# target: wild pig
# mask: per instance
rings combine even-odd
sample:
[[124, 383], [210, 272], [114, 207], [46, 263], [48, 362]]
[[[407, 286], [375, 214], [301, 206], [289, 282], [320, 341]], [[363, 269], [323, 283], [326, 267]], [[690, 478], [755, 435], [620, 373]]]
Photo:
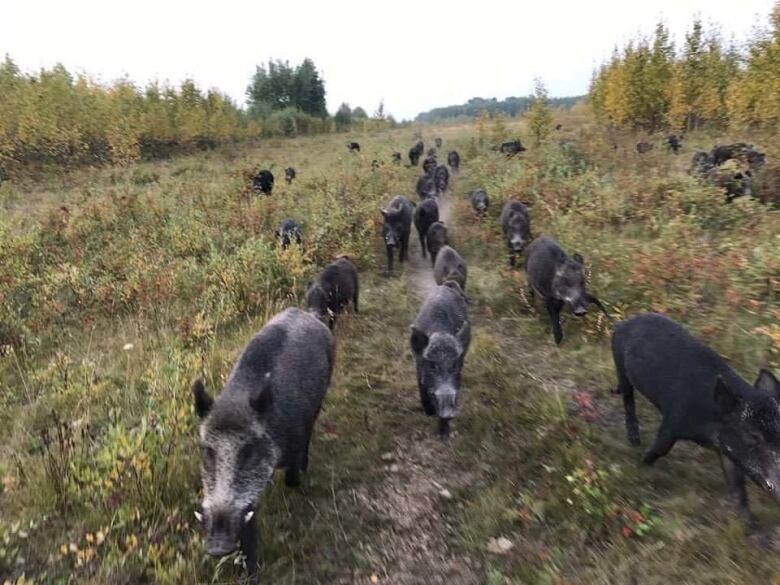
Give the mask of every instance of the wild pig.
[[426, 258], [426, 241], [428, 230], [432, 224], [438, 221], [439, 217], [439, 209], [438, 204], [435, 199], [429, 198], [421, 202], [416, 208], [414, 216], [414, 223], [417, 230], [421, 248], [422, 257]]
[[285, 179], [288, 184], [288, 185], [292, 183], [292, 181], [296, 178], [297, 174], [295, 169], [293, 167], [289, 167], [285, 169]]
[[448, 238], [448, 232], [444, 223], [437, 221], [429, 226], [426, 236], [426, 242], [428, 251], [431, 259], [432, 264], [434, 266], [438, 252], [441, 248], [449, 243]]
[[445, 165], [440, 165], [435, 168], [434, 175], [434, 181], [436, 189], [438, 195], [443, 195], [447, 190], [449, 183], [449, 171]]
[[425, 175], [433, 176], [433, 174], [437, 166], [437, 159], [435, 155], [430, 155], [424, 159], [422, 166]]
[[387, 207], [380, 210], [384, 219], [382, 230], [383, 239], [385, 244], [387, 257], [387, 274], [392, 273], [395, 249], [399, 249], [399, 262], [403, 263], [407, 256], [414, 205], [404, 196], [396, 196], [390, 202]]
[[402, 157], [401, 153], [396, 151], [397, 152], [393, 152], [392, 157], [392, 162], [397, 165], [400, 165], [402, 162]]
[[411, 166], [417, 166], [421, 157], [424, 152], [424, 144], [422, 141], [418, 141], [409, 151], [408, 154]]
[[346, 144], [349, 151], [353, 153], [360, 152], [360, 147], [359, 143], [353, 141], [351, 142], [347, 142]]
[[719, 452], [725, 478], [741, 514], [749, 522], [750, 516], [745, 481], [746, 475], [780, 502], [780, 384], [775, 376], [767, 370], [761, 370], [752, 386], [730, 367], [726, 361], [671, 319], [655, 313], [645, 313], [618, 324], [613, 334], [612, 347], [618, 382], [615, 392], [623, 396], [628, 440], [631, 445], [640, 445], [639, 428], [635, 410], [634, 391], [639, 391], [662, 413], [662, 420], [653, 445], [644, 455], [643, 462], [649, 464], [666, 455], [678, 440], [691, 441]]
[[334, 362], [335, 345], [333, 336], [325, 326], [313, 316], [297, 308], [290, 308], [278, 314], [250, 341], [238, 359], [222, 392], [214, 399], [207, 393], [202, 380], [197, 380], [192, 388], [196, 412], [198, 416], [203, 500], [196, 514], [202, 526], [206, 553], [215, 556], [224, 556], [235, 550], [238, 542], [246, 558], [246, 567], [251, 576], [257, 573], [256, 509], [260, 495], [272, 480], [275, 469], [285, 469], [285, 482], [289, 487], [300, 484], [300, 473], [307, 471], [311, 433], [329, 384]]
[[457, 415], [464, 359], [470, 343], [470, 325], [465, 295], [456, 282], [450, 281], [437, 287], [425, 300], [411, 328], [411, 347], [415, 358], [418, 386], [423, 410], [427, 416], [438, 416], [438, 432], [443, 439], [449, 435], [450, 420]]
[[478, 216], [485, 216], [487, 213], [489, 205], [489, 197], [485, 190], [479, 189], [472, 192], [471, 197], [471, 205]]
[[352, 302], [354, 312], [358, 314], [359, 288], [357, 269], [348, 257], [342, 256], [325, 267], [315, 280], [308, 283], [306, 293], [306, 300], [307, 306], [318, 318], [327, 323], [332, 331], [335, 322], [336, 315], [340, 313]]
[[535, 292], [543, 297], [550, 319], [556, 344], [560, 344], [563, 338], [560, 322], [560, 312], [564, 305], [568, 305], [575, 316], [580, 317], [586, 314], [588, 303], [596, 304], [610, 320], [609, 316], [599, 299], [587, 292], [583, 270], [584, 258], [576, 252], [570, 259], [554, 239], [546, 237], [539, 237], [532, 242], [525, 251], [525, 267], [532, 299]]
[[454, 150], [449, 152], [447, 158], [447, 162], [450, 167], [455, 172], [459, 170], [460, 161], [460, 157], [457, 151]]
[[427, 174], [423, 174], [418, 179], [416, 186], [416, 192], [420, 199], [432, 198], [437, 196], [438, 194], [433, 176]]
[[467, 266], [465, 261], [456, 250], [446, 244], [438, 252], [433, 268], [434, 278], [437, 284], [441, 285], [448, 281], [454, 281], [458, 283], [461, 289], [465, 291], [467, 276]]
[[504, 206], [500, 215], [500, 224], [509, 252], [509, 257], [510, 267], [514, 268], [516, 265], [516, 258], [531, 241], [530, 220], [527, 208], [522, 202], [515, 200], [510, 200]]
[[302, 234], [300, 226], [294, 219], [288, 218], [282, 221], [279, 228], [276, 232], [276, 235], [280, 242], [282, 249], [287, 249], [294, 240], [299, 246], [302, 242]]
[[441, 148], [443, 143], [442, 138], [438, 137], [436, 137], [435, 140], [435, 144], [436, 148]]
[[259, 192], [265, 195], [271, 195], [274, 183], [274, 177], [270, 170], [261, 170], [252, 178], [252, 188], [255, 192]]

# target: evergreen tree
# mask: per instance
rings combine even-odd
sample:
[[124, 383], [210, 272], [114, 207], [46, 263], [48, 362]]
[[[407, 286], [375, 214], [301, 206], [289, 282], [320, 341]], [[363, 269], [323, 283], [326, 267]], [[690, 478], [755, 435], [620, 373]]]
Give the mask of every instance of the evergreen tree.
[[548, 93], [541, 79], [537, 78], [535, 81], [535, 90], [532, 103], [528, 115], [528, 123], [531, 133], [534, 137], [537, 145], [541, 144], [548, 136], [552, 126], [553, 116], [548, 103]]

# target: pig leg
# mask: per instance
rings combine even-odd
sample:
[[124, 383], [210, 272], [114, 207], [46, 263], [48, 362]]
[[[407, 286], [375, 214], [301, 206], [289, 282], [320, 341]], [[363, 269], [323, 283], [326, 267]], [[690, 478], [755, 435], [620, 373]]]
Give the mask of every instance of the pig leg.
[[658, 431], [654, 445], [646, 452], [642, 460], [645, 465], [652, 465], [658, 459], [666, 455], [672, 448], [676, 442], [676, 437], [672, 430], [672, 424], [664, 417]]
[[555, 343], [560, 344], [563, 337], [560, 322], [560, 312], [564, 304], [563, 301], [551, 298], [546, 298], [546, 307], [551, 321]]
[[242, 524], [240, 535], [240, 546], [245, 558], [247, 572], [250, 577], [255, 578], [257, 574], [258, 564], [256, 526], [256, 513], [249, 521]]
[[423, 230], [418, 230], [418, 234], [420, 242], [421, 248], [421, 253], [423, 258], [426, 258], [426, 248], [425, 237], [422, 231]]
[[425, 385], [419, 372], [419, 367], [417, 376], [418, 386], [422, 407], [427, 416], [432, 416], [436, 414], [436, 410], [428, 391], [427, 385]]
[[737, 507], [738, 513], [749, 528], [753, 528], [755, 521], [749, 509], [745, 478], [744, 472], [733, 462], [727, 457], [721, 454], [720, 459], [722, 468], [732, 497]]
[[628, 441], [631, 446], [637, 446], [641, 443], [640, 439], [638, 421], [636, 414], [634, 392], [634, 388], [626, 374], [622, 359], [619, 353], [615, 353], [615, 362], [618, 381], [617, 387], [613, 392], [617, 394], [622, 394], [624, 405], [626, 426]]
[[386, 247], [387, 263], [387, 273], [388, 275], [392, 273], [393, 269], [393, 257], [394, 255], [393, 248], [389, 246]]
[[301, 482], [299, 465], [301, 465], [301, 461], [297, 460], [300, 458], [294, 458], [297, 459], [289, 465], [285, 471], [285, 485], [288, 487], [298, 487]]
[[353, 299], [352, 298], [353, 303], [353, 307], [355, 314], [359, 314], [359, 290], [357, 282], [355, 284]]
[[408, 235], [406, 237], [402, 237], [401, 239], [399, 253], [399, 263], [403, 263], [407, 257], [409, 240]]
[[509, 260], [510, 268], [513, 269], [516, 267], [516, 255], [514, 251], [510, 250], [509, 255]]

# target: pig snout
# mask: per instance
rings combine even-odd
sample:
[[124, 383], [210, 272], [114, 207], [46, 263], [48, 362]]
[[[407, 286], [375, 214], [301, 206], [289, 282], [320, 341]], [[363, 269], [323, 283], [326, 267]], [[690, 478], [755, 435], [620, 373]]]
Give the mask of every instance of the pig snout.
[[203, 521], [206, 533], [204, 543], [205, 550], [210, 556], [221, 557], [230, 554], [237, 549], [242, 524], [249, 521], [254, 515], [254, 510], [248, 509], [242, 513], [236, 513], [230, 510], [220, 510], [207, 514]]
[[525, 246], [525, 240], [520, 236], [515, 235], [510, 238], [509, 242], [510, 248], [514, 251], [518, 252], [522, 251]]
[[454, 388], [449, 386], [436, 390], [435, 395], [435, 399], [437, 407], [437, 413], [440, 419], [451, 419], [457, 417], [457, 394]]
[[583, 305], [579, 305], [581, 306], [574, 306], [572, 310], [574, 315], [578, 317], [582, 317], [583, 316], [587, 313], [587, 308]]

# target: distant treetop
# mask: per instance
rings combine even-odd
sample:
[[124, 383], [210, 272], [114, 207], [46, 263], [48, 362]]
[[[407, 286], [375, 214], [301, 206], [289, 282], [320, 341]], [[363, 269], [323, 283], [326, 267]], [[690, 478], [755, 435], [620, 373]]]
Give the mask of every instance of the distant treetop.
[[[522, 113], [529, 109], [533, 101], [533, 96], [527, 97], [509, 97], [500, 101], [495, 98], [488, 99], [477, 97], [471, 99], [465, 104], [435, 108], [429, 111], [418, 114], [416, 121], [426, 123], [447, 119], [461, 117], [477, 117], [483, 110], [493, 114], [499, 112], [512, 116]], [[550, 107], [570, 108], [579, 102], [584, 100], [586, 96], [574, 96], [570, 97], [547, 98], [547, 102]]]

